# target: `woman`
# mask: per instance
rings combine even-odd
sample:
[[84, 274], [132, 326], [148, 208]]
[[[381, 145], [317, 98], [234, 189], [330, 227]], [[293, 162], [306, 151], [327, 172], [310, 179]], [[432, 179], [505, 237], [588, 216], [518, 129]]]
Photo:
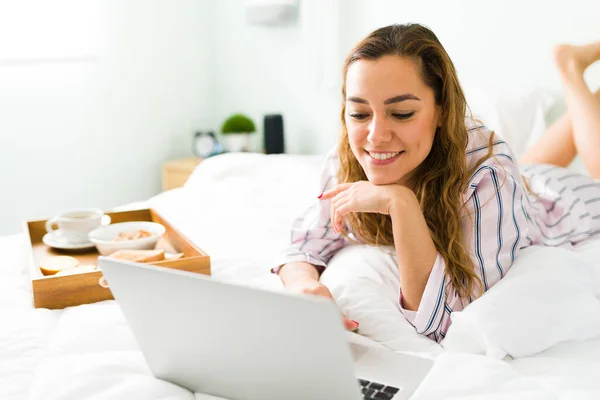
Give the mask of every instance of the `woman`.
[[[319, 276], [335, 253], [351, 241], [395, 247], [401, 285], [399, 304], [401, 311], [418, 332], [438, 341], [443, 339], [450, 324], [450, 314], [463, 308], [502, 278], [523, 248], [533, 245], [570, 247], [600, 230], [600, 187], [592, 178], [574, 174], [551, 164], [566, 166], [578, 149], [592, 175], [600, 176], [600, 159], [594, 158], [592, 150], [600, 148], [600, 106], [584, 85], [582, 75], [585, 67], [600, 57], [600, 42], [585, 48], [561, 47], [556, 55], [564, 77], [569, 107], [578, 109], [548, 131], [549, 142], [544, 138], [523, 160], [533, 164], [520, 171], [508, 145], [483, 126], [465, 118], [467, 105], [452, 62], [433, 32], [417, 24], [388, 26], [374, 31], [354, 48], [346, 60], [343, 72], [342, 103], [342, 133], [336, 150], [330, 154], [323, 176], [323, 191], [315, 208], [295, 222], [292, 232], [292, 245], [273, 272], [278, 273], [287, 289], [333, 298], [328, 289], [319, 282]], [[355, 330], [359, 323], [344, 318], [347, 329]], [[587, 154], [578, 147], [587, 146]]]

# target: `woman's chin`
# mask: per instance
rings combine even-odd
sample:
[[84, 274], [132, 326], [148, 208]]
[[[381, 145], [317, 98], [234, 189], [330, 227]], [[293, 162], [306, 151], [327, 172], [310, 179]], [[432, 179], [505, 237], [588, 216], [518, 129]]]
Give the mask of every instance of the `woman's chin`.
[[394, 184], [400, 181], [402, 177], [391, 177], [380, 174], [367, 174], [368, 181], [375, 185], [383, 185]]

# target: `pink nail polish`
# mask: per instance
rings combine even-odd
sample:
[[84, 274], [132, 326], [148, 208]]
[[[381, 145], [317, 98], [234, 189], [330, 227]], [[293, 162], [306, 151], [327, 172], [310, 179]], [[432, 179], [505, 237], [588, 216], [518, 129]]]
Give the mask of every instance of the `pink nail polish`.
[[323, 195], [323, 193], [321, 193], [318, 197], [318, 199], [321, 199]]
[[351, 321], [354, 322], [357, 326], [358, 328], [359, 324], [357, 321], [353, 320]]

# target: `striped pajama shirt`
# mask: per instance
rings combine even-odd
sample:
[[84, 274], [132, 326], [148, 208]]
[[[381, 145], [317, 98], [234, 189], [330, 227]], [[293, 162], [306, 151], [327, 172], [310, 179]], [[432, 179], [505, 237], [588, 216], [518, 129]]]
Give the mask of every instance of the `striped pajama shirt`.
[[[510, 147], [497, 135], [493, 142], [493, 156], [484, 161], [472, 174], [463, 198], [466, 206], [462, 218], [463, 233], [476, 270], [486, 291], [504, 276], [522, 249], [534, 245], [570, 248], [600, 232], [600, 183], [589, 177], [552, 165], [530, 165], [518, 166]], [[275, 265], [298, 261], [310, 262], [322, 271], [333, 256], [350, 241], [332, 229], [330, 215], [330, 200], [319, 201], [295, 221], [292, 227], [290, 246]], [[438, 252], [417, 312], [402, 308], [402, 293], [400, 288], [399, 306], [403, 314], [418, 332], [438, 341], [443, 339], [451, 323], [450, 314], [463, 309], [469, 303], [461, 300], [445, 275], [446, 262]], [[469, 142], [466, 152], [468, 170], [472, 169], [480, 158], [487, 154], [490, 132], [487, 128], [469, 123]], [[322, 177], [322, 193], [337, 185], [336, 177], [339, 159], [335, 150], [328, 155]], [[532, 193], [526, 189], [522, 176], [526, 178]], [[279, 272], [277, 266], [272, 272]]]

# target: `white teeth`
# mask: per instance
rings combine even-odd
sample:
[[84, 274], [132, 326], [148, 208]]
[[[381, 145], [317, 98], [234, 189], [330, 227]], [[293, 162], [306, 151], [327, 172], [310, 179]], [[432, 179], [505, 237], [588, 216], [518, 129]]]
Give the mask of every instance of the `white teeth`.
[[393, 153], [368, 153], [371, 158], [379, 160], [384, 160], [392, 158], [400, 154], [400, 152], [397, 152]]

